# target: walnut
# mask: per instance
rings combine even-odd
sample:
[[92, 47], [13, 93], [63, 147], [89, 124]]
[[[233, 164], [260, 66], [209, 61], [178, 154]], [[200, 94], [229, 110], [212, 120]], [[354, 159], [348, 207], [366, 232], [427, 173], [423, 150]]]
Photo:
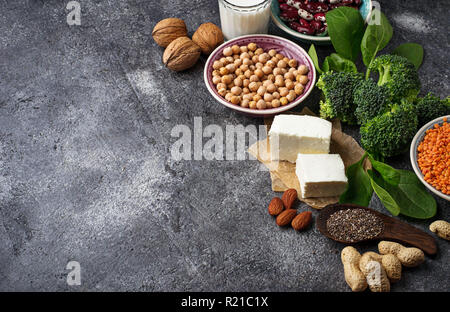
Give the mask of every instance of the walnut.
[[209, 55], [216, 47], [224, 42], [224, 38], [221, 29], [213, 23], [205, 23], [200, 25], [194, 34], [192, 39], [201, 49], [204, 54]]
[[178, 38], [187, 36], [187, 29], [184, 21], [178, 18], [169, 18], [162, 20], [156, 24], [152, 32], [153, 38], [159, 46], [163, 47], [167, 47], [172, 41]]
[[171, 42], [167, 47], [164, 52], [163, 57], [163, 63], [170, 69], [176, 71], [181, 71], [189, 68], [195, 65], [200, 56], [201, 52], [200, 47], [187, 37], [180, 37]]

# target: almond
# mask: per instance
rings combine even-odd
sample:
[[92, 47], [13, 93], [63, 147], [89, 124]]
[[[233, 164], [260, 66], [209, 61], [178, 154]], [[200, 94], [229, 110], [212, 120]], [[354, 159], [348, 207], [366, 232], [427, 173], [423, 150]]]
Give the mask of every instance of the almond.
[[281, 226], [286, 226], [290, 224], [297, 214], [297, 211], [294, 209], [287, 209], [279, 214], [276, 219], [276, 222], [278, 226], [283, 227]]
[[269, 204], [268, 209], [269, 214], [273, 216], [277, 216], [278, 215], [284, 210], [284, 206], [282, 201], [280, 198], [276, 197], [274, 197]]
[[304, 211], [296, 216], [292, 221], [291, 225], [295, 230], [299, 231], [303, 230], [308, 227], [312, 220], [312, 213], [309, 211]]
[[293, 205], [296, 201], [298, 198], [297, 191], [294, 189], [289, 189], [285, 191], [281, 198], [285, 208], [287, 209], [291, 209]]

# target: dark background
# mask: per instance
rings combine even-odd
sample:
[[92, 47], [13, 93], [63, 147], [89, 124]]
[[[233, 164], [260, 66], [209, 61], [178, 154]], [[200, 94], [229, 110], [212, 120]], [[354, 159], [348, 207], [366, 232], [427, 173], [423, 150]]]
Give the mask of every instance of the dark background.
[[[203, 81], [204, 56], [191, 70], [175, 74], [163, 66], [161, 60], [163, 51], [150, 37], [155, 22], [168, 17], [179, 17], [185, 20], [191, 35], [200, 24], [210, 21], [220, 25], [217, 1], [112, 1], [80, 1], [82, 11], [81, 26], [67, 26], [67, 1], [0, 0], [0, 290], [5, 291], [128, 291], [348, 291], [340, 261], [340, 251], [344, 246], [322, 236], [315, 227], [303, 233], [278, 228], [266, 211], [268, 203], [273, 196], [268, 172], [261, 171], [257, 161], [173, 161], [169, 150], [176, 139], [169, 134], [174, 126], [184, 124], [193, 129], [193, 117], [203, 117], [203, 125], [216, 124], [225, 129], [226, 125], [260, 125], [263, 121], [238, 114], [218, 104], [208, 93]], [[448, 30], [448, 1], [381, 1], [381, 7], [394, 27], [394, 37], [385, 52], [404, 42], [417, 42], [425, 47], [425, 59], [420, 71], [423, 93], [432, 91], [442, 97], [449, 95]], [[402, 280], [392, 287], [394, 291], [449, 291], [449, 243], [438, 238], [439, 253], [434, 259], [429, 258], [418, 268], [404, 270]], [[71, 259], [81, 263], [82, 286], [68, 286], [66, 265]], [[434, 219], [450, 219], [449, 203], [438, 198], [438, 214]], [[407, 153], [388, 162], [397, 168], [411, 169]], [[304, 103], [317, 112], [319, 94], [316, 90]], [[401, 218], [426, 231], [431, 220], [419, 221]], [[370, 206], [382, 212], [387, 212], [375, 196]], [[318, 47], [321, 59], [332, 52], [332, 47]], [[359, 139], [357, 128], [344, 126], [344, 130]], [[376, 243], [357, 247], [360, 251], [376, 249]], [[285, 36], [272, 25], [270, 34]], [[311, 209], [302, 203], [298, 210]]]

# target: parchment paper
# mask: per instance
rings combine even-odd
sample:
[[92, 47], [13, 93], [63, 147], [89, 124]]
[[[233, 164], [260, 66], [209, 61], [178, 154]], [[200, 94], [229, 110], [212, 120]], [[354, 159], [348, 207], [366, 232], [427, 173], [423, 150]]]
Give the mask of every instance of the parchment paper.
[[[266, 166], [269, 170], [272, 183], [272, 190], [276, 192], [282, 192], [292, 187], [297, 190], [299, 200], [307, 204], [316, 209], [320, 209], [330, 204], [338, 203], [339, 197], [303, 198], [301, 196], [300, 185], [295, 170], [296, 164], [285, 161], [271, 161], [270, 156], [269, 136], [267, 138], [256, 143], [249, 147], [248, 152]], [[341, 131], [341, 125], [339, 119], [332, 121], [332, 133], [330, 151], [331, 154], [340, 154], [346, 168], [360, 160], [364, 153], [364, 151], [359, 145], [351, 136], [347, 135]], [[306, 107], [299, 113], [295, 112], [290, 114], [315, 116], [315, 114]], [[274, 117], [264, 119], [268, 133]], [[367, 160], [364, 165], [366, 170], [369, 168], [370, 164]]]

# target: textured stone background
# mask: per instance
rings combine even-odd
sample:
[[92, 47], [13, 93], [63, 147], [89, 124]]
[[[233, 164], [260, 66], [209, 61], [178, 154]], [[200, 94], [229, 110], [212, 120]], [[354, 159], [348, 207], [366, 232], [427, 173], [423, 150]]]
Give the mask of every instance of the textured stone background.
[[[267, 204], [273, 196], [268, 173], [261, 171], [256, 161], [172, 161], [169, 150], [175, 140], [169, 133], [174, 126], [183, 123], [192, 129], [194, 117], [203, 117], [203, 125], [258, 125], [263, 121], [238, 114], [217, 104], [207, 92], [202, 76], [205, 57], [194, 68], [182, 73], [173, 73], [163, 67], [161, 62], [162, 50], [151, 39], [151, 30], [158, 20], [173, 16], [185, 19], [191, 34], [204, 21], [220, 22], [216, 0], [172, 1], [146, 1], [80, 0], [82, 11], [82, 25], [69, 27], [66, 22], [65, 0], [0, 0], [0, 290], [33, 291], [115, 290], [160, 291], [348, 291], [343, 275], [339, 254], [343, 246], [326, 239], [314, 228], [301, 234], [289, 229], [279, 229], [266, 211]], [[396, 30], [388, 51], [400, 43], [411, 41], [423, 44], [427, 53], [420, 73], [424, 90], [443, 96], [449, 95], [448, 30], [448, 1], [423, 1], [382, 1], [382, 7]], [[449, 291], [449, 243], [438, 238], [439, 254], [417, 269], [406, 269], [402, 280], [392, 288], [396, 291]], [[82, 286], [71, 287], [66, 284], [66, 264], [72, 260], [80, 261], [82, 269]], [[449, 203], [438, 199], [439, 212], [436, 218], [450, 219]], [[411, 169], [407, 154], [389, 161], [395, 167]], [[314, 92], [304, 104], [317, 111], [318, 92]], [[430, 221], [406, 220], [415, 226], [426, 229]], [[378, 199], [374, 198], [370, 207], [385, 212]], [[358, 138], [357, 128], [344, 127], [345, 131]], [[319, 48], [321, 58], [330, 53], [331, 47]], [[375, 244], [360, 245], [360, 250], [375, 250]], [[269, 33], [284, 35], [272, 25]]]

